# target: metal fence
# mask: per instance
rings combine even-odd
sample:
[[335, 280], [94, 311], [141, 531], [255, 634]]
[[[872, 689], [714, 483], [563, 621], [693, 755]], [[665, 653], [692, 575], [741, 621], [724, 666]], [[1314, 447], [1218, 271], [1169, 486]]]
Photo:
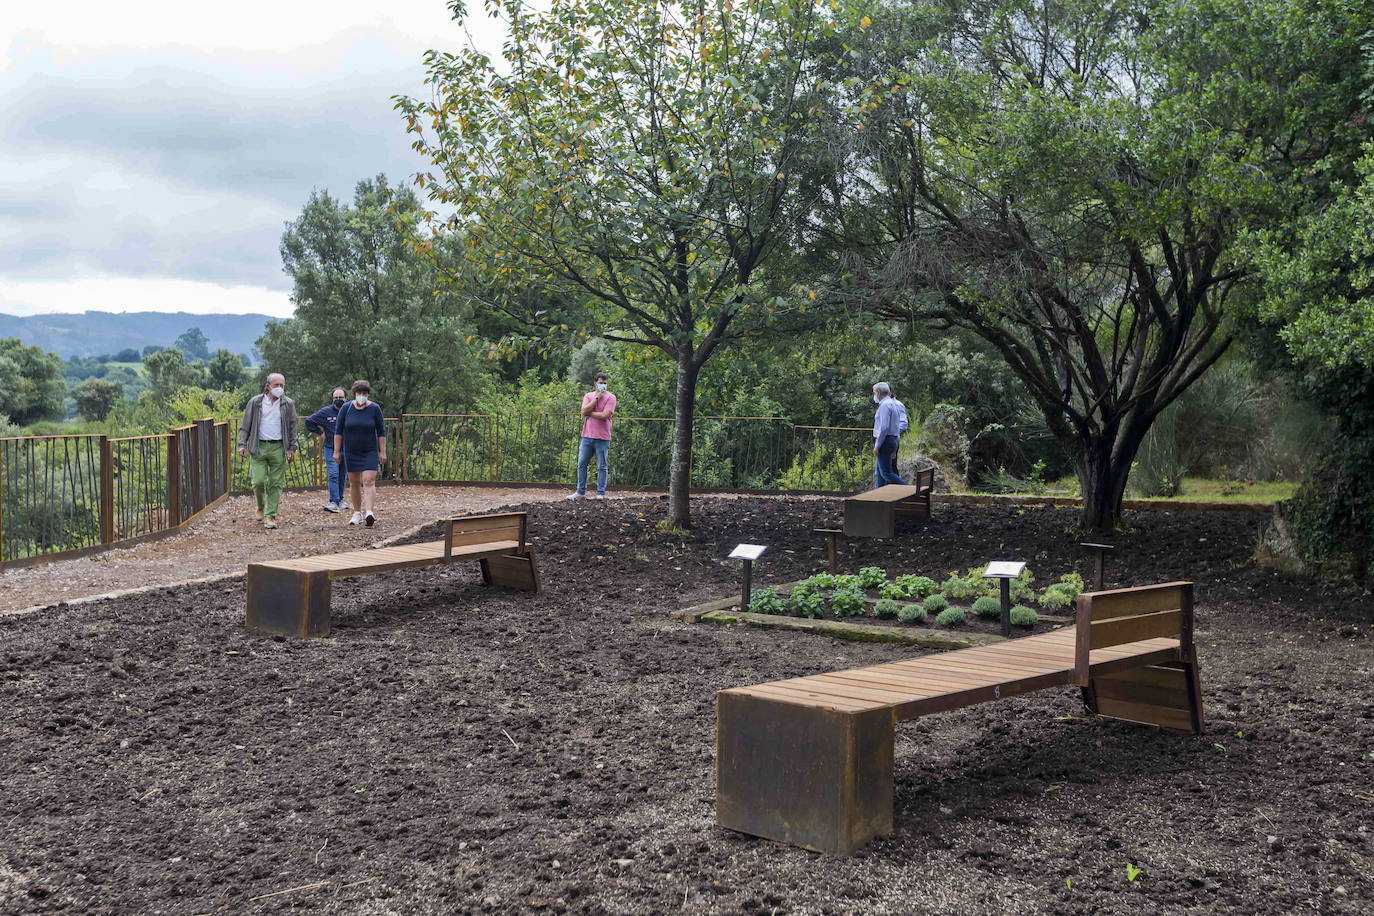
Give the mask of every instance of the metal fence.
[[[204, 419], [161, 435], [114, 438], [88, 435], [0, 438], [0, 565], [85, 551], [176, 530], [232, 492], [249, 491], [248, 460], [236, 453], [237, 423]], [[388, 457], [378, 476], [393, 482], [569, 484], [574, 478], [583, 418], [577, 413], [505, 413], [497, 415], [412, 414], [387, 419]], [[700, 416], [693, 425], [693, 487], [763, 491], [853, 492], [872, 478], [871, 431], [866, 428], [796, 426], [782, 417]], [[675, 421], [662, 417], [616, 417], [610, 463], [611, 483], [623, 487], [667, 487]], [[304, 434], [296, 459], [286, 466], [287, 489], [321, 488], [327, 484], [321, 438]]]

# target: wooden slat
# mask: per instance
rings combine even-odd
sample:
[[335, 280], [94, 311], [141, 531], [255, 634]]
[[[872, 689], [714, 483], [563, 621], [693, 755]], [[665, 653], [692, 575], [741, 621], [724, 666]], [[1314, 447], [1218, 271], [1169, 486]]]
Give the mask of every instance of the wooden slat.
[[485, 544], [497, 541], [505, 541], [509, 540], [517, 543], [519, 525], [505, 525], [476, 531], [462, 532], [455, 531], [452, 540], [454, 547]]
[[1193, 726], [1191, 714], [1188, 709], [1179, 709], [1143, 703], [1138, 703], [1098, 697], [1098, 714], [1137, 723], [1153, 725], [1180, 731], [1192, 731]]
[[962, 708], [980, 703], [1033, 692], [1067, 683], [1068, 672], [1052, 672], [1007, 684], [989, 685], [929, 698], [905, 705], [902, 710], [902, 718], [909, 718]]
[[1092, 623], [1091, 628], [1090, 644], [1093, 650], [1118, 646], [1151, 638], [1179, 635], [1180, 613], [1179, 609], [1125, 617], [1117, 617]]
[[888, 705], [897, 705], [912, 699], [911, 692], [899, 688], [872, 684], [864, 684], [840, 680], [830, 680], [823, 677], [811, 677], [794, 681], [776, 682], [776, 686], [784, 687], [793, 692], [812, 695], [840, 697], [853, 700], [872, 701]]
[[889, 484], [878, 488], [860, 493], [846, 498], [858, 501], [895, 502], [916, 496], [918, 488], [914, 486]]
[[1148, 704], [1174, 709], [1189, 710], [1190, 706], [1189, 694], [1182, 677], [1178, 678], [1175, 686], [1160, 686], [1130, 682], [1108, 676], [1093, 679], [1093, 689], [1099, 700], [1106, 699]]
[[[896, 685], [903, 685], [914, 691], [946, 691], [968, 686], [978, 686], [989, 682], [989, 678], [972, 676], [962, 672], [940, 674], [942, 673], [878, 666], [858, 670], [869, 680], [879, 680]], [[857, 672], [848, 672], [844, 674], [857, 676]]]
[[890, 704], [868, 701], [853, 700], [841, 697], [826, 697], [811, 695], [805, 693], [777, 687], [771, 684], [764, 684], [745, 688], [740, 688], [738, 692], [778, 702], [783, 702], [801, 706], [833, 709], [843, 712], [862, 712], [883, 707]]
[[1184, 588], [1192, 584], [1187, 582], [1174, 582], [1157, 585], [1109, 590], [1092, 593], [1085, 593], [1079, 596], [1080, 603], [1085, 600], [1091, 608], [1091, 620], [1095, 621], [1117, 617], [1180, 609]]

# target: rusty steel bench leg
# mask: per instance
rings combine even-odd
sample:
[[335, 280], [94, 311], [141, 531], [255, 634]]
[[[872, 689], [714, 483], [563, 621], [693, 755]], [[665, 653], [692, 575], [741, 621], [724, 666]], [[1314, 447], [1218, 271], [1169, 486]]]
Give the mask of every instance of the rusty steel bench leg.
[[893, 503], [875, 500], [845, 500], [843, 532], [848, 537], [866, 537], [889, 538], [894, 537], [895, 527]]
[[268, 565], [249, 564], [247, 576], [245, 627], [268, 633], [307, 638], [326, 636], [330, 633], [331, 582], [327, 573], [278, 569]]
[[524, 554], [513, 554], [479, 560], [484, 584], [538, 593], [542, 590], [542, 583], [532, 547]]
[[1106, 676], [1093, 678], [1089, 688], [1095, 701], [1093, 711], [1100, 715], [1183, 732], [1201, 733], [1203, 727], [1198, 670], [1196, 662], [1172, 662], [1115, 672]]
[[893, 823], [893, 764], [894, 714], [890, 707], [850, 713], [793, 704], [724, 690], [718, 696], [717, 773], [717, 824], [726, 828], [837, 855], [850, 855], [874, 837], [891, 834]]

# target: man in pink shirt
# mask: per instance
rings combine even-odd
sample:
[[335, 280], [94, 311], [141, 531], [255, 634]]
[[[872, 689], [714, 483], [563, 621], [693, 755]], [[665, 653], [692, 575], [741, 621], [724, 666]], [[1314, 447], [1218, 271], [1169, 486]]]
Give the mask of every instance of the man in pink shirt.
[[612, 419], [617, 404], [616, 397], [608, 391], [608, 375], [604, 372], [597, 372], [594, 390], [584, 395], [581, 410], [584, 421], [577, 465], [577, 490], [568, 499], [573, 500], [582, 499], [586, 495], [588, 469], [593, 453], [597, 460], [597, 499], [604, 499], [607, 481], [609, 444], [611, 439]]

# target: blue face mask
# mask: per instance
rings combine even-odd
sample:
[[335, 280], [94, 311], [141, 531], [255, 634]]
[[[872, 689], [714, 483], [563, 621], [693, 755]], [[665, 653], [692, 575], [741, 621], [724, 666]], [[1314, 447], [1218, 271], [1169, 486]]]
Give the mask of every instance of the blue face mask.
[[608, 387], [606, 383], [602, 382], [598, 382], [596, 385], [596, 390], [603, 392], [607, 390]]

